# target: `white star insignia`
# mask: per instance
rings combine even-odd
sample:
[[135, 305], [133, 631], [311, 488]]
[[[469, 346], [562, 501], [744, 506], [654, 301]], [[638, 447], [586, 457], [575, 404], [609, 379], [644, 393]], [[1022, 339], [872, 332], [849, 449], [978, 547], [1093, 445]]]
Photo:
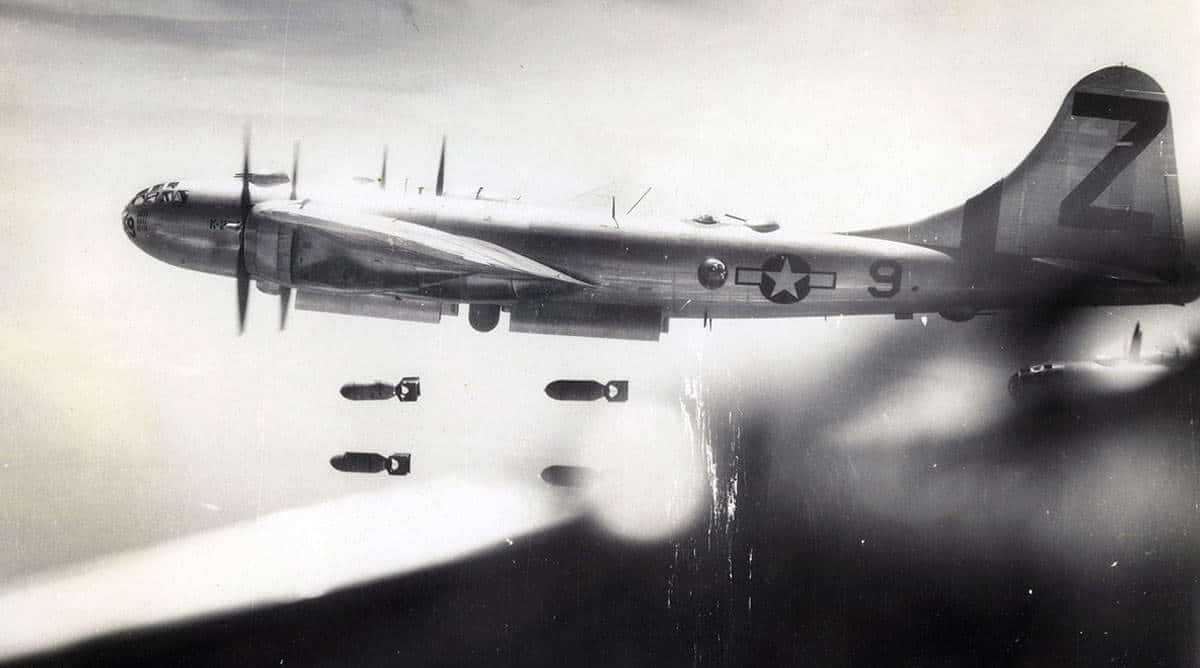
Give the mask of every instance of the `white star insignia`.
[[772, 299], [782, 292], [786, 292], [796, 299], [799, 299], [799, 294], [796, 288], [796, 282], [803, 278], [807, 277], [809, 273], [794, 273], [791, 268], [789, 258], [785, 258], [782, 267], [777, 271], [763, 272], [773, 280], [774, 286], [769, 297]]

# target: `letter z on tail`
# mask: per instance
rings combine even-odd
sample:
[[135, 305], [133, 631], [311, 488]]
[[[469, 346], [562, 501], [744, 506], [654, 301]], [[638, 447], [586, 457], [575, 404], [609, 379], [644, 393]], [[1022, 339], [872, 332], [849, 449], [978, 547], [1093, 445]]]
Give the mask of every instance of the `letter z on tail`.
[[1132, 67], [1116, 66], [1093, 72], [1070, 89], [1045, 135], [1014, 171], [962, 205], [910, 225], [854, 233], [943, 249], [960, 257], [970, 281], [969, 307], [1029, 306], [1029, 300], [1078, 304], [1186, 303], [1198, 295], [1194, 269], [1185, 262], [1184, 235], [1169, 104], [1161, 87], [1148, 75]]

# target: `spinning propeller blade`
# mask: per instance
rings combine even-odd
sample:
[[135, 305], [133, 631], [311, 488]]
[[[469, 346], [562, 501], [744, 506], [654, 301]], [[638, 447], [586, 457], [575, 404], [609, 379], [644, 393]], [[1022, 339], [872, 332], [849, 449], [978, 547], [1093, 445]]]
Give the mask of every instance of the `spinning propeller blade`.
[[435, 196], [442, 196], [444, 191], [445, 154], [446, 140], [444, 134], [442, 139], [437, 176], [435, 191]]
[[238, 330], [239, 335], [243, 333], [248, 303], [250, 277], [245, 258], [245, 235], [252, 203], [249, 192], [250, 178], [250, 129], [248, 124], [243, 127], [243, 163], [241, 175], [242, 185], [240, 203], [240, 224], [238, 232], [239, 242], [237, 266], [236, 270], [237, 288]]
[[[279, 285], [280, 309], [280, 313], [279, 328], [282, 332], [286, 327], [287, 317], [290, 304], [291, 290], [290, 286], [284, 285]], [[300, 146], [299, 141], [295, 141], [293, 145], [293, 155], [291, 179], [291, 186], [290, 200], [297, 200], [298, 165]]]
[[290, 180], [291, 184], [291, 189], [289, 199], [293, 201], [297, 199], [298, 157], [299, 159], [299, 141], [295, 141], [293, 144], [293, 155], [292, 168]]
[[379, 181], [380, 187], [381, 190], [386, 189], [387, 181], [388, 148], [386, 144], [383, 149], [383, 153], [381, 169]]

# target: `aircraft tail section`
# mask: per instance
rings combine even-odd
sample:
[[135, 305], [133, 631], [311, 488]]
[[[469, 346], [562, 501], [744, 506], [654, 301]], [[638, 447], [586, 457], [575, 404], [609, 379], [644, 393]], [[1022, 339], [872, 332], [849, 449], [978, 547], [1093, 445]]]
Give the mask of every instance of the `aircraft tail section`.
[[1165, 93], [1151, 77], [1133, 67], [1117, 66], [1098, 70], [1072, 86], [1043, 138], [1014, 171], [962, 205], [913, 224], [854, 233], [861, 235], [954, 250], [981, 276], [997, 274], [989, 269], [1013, 264], [1000, 261], [1021, 258], [1077, 272], [1139, 282], [1168, 283], [1179, 281], [1184, 273], [1184, 238], [1169, 106]]

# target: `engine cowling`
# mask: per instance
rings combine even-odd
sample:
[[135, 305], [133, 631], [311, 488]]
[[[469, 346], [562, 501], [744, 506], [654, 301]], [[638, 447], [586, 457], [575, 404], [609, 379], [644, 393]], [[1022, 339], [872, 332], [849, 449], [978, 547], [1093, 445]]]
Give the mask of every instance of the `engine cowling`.
[[971, 320], [976, 316], [978, 311], [974, 307], [966, 306], [957, 306], [939, 312], [939, 315], [945, 319], [952, 322], [965, 322]]
[[571, 287], [551, 281], [468, 275], [423, 284], [413, 292], [441, 300], [495, 304], [507, 304], [525, 300], [537, 300], [567, 291]]
[[251, 275], [261, 282], [277, 285], [292, 285], [291, 262], [294, 234], [294, 226], [280, 224], [269, 218], [256, 218], [246, 232], [247, 264]]

